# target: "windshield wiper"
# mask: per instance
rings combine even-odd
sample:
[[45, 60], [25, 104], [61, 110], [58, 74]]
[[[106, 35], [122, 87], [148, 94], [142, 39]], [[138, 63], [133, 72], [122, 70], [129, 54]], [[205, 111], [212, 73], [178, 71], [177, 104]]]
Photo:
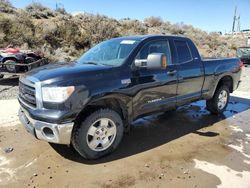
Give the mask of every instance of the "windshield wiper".
[[96, 62], [92, 62], [91, 61], [87, 62], [84, 62], [84, 64], [89, 64], [98, 65], [100, 64]]

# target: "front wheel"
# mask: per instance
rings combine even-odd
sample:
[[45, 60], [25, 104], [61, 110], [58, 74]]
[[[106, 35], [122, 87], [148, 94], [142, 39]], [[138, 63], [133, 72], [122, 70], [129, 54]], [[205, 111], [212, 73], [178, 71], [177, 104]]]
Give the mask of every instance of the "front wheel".
[[207, 108], [211, 113], [215, 114], [219, 114], [224, 112], [227, 107], [229, 100], [229, 88], [226, 86], [221, 86], [221, 87], [217, 89], [212, 99], [208, 100], [207, 100], [206, 104]]
[[87, 159], [96, 159], [106, 155], [114, 151], [118, 146], [122, 139], [124, 130], [122, 119], [118, 113], [110, 109], [101, 109], [96, 111], [84, 119], [81, 124], [75, 127], [72, 134], [72, 142], [73, 146], [80, 155]]

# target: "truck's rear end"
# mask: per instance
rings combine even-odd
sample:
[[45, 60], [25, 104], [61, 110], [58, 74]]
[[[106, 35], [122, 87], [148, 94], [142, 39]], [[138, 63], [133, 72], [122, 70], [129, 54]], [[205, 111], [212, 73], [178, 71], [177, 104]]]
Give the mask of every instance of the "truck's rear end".
[[206, 98], [213, 96], [216, 89], [220, 81], [223, 79], [229, 87], [229, 89], [231, 93], [238, 88], [238, 87], [240, 83], [241, 72], [243, 67], [243, 64], [240, 59], [236, 58], [223, 58], [219, 59], [204, 59], [202, 60], [204, 65], [205, 73], [205, 79], [203, 87], [203, 91], [206, 91], [203, 96]]

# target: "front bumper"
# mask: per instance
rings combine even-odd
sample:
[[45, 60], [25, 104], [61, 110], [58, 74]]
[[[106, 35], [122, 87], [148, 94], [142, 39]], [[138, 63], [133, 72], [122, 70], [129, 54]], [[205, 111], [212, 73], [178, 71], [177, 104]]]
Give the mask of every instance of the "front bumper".
[[67, 145], [71, 143], [71, 135], [74, 123], [72, 122], [64, 124], [55, 124], [36, 120], [31, 118], [26, 110], [21, 107], [19, 111], [19, 118], [21, 122], [24, 126], [26, 130], [38, 139], [47, 141], [48, 142], [62, 144], [67, 144]]

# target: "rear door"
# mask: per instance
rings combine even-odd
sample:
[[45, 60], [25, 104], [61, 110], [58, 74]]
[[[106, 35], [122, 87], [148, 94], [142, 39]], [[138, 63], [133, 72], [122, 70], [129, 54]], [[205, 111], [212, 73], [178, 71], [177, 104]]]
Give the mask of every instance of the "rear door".
[[147, 56], [152, 53], [164, 53], [167, 58], [167, 65], [166, 69], [153, 70], [149, 70], [146, 68], [140, 68], [136, 71], [133, 72], [132, 83], [134, 86], [134, 88], [137, 92], [133, 99], [133, 103], [134, 115], [135, 117], [157, 111], [162, 111], [171, 107], [175, 107], [176, 103], [177, 85], [177, 74], [176, 65], [172, 63], [172, 56], [168, 40], [158, 40], [156, 41], [152, 41], [144, 45], [137, 55], [135, 59], [147, 59]]
[[201, 97], [201, 91], [204, 79], [204, 76], [203, 67], [199, 58], [197, 57], [193, 57], [193, 55], [191, 47], [194, 47], [187, 40], [183, 39], [177, 39], [179, 40], [174, 40], [174, 43], [176, 51], [177, 56], [178, 72], [178, 78], [177, 99], [177, 105], [181, 105], [198, 99]]

